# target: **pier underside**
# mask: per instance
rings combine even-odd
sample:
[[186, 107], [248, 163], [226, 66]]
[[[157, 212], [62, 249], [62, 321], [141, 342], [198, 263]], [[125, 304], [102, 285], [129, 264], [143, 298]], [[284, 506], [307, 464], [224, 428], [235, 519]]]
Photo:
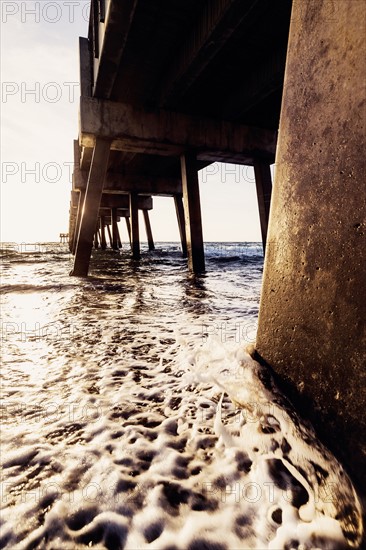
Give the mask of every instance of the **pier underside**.
[[[145, 0], [129, 0], [121, 3], [116, 0], [103, 1], [103, 14], [97, 1], [92, 3], [88, 38], [80, 38], [80, 77], [81, 91], [79, 136], [74, 148], [75, 162], [73, 188], [80, 196], [79, 214], [70, 211], [71, 247], [75, 254], [74, 276], [88, 274], [91, 248], [98, 223], [98, 210], [104, 195], [129, 194], [133, 257], [138, 258], [136, 203], [135, 196], [171, 196], [176, 209], [182, 244], [182, 254], [187, 255], [189, 268], [197, 273], [204, 271], [203, 232], [199, 200], [198, 171], [213, 162], [221, 162], [252, 165], [255, 169], [263, 242], [265, 246], [271, 189], [269, 165], [274, 162], [291, 6], [291, 0], [285, 0], [275, 7], [271, 1], [216, 0], [211, 2], [184, 0], [156, 4]], [[152, 249], [152, 235], [147, 213], [143, 208], [148, 238]]]
[[[85, 276], [88, 272], [88, 267], [99, 207], [118, 207], [117, 197], [129, 197], [129, 203], [125, 206], [130, 210], [132, 233], [132, 252], [135, 259], [139, 258], [138, 218], [135, 214], [137, 197], [141, 198], [146, 195], [174, 196], [182, 242], [182, 253], [188, 255], [188, 266], [197, 274], [205, 270], [203, 239], [198, 180], [198, 170], [215, 161], [254, 165], [255, 169], [263, 239], [265, 244], [271, 188], [270, 165], [275, 157], [276, 135], [272, 130], [249, 127], [241, 124], [164, 111], [151, 113], [142, 111], [125, 104], [82, 97], [80, 108], [80, 137], [74, 146], [75, 162], [73, 189], [79, 196], [79, 209], [72, 238], [75, 261], [72, 275]], [[138, 206], [144, 213], [149, 242], [152, 242], [151, 228], [145, 208]], [[84, 227], [90, 223], [90, 228], [86, 231]], [[131, 163], [126, 157], [134, 157]]]

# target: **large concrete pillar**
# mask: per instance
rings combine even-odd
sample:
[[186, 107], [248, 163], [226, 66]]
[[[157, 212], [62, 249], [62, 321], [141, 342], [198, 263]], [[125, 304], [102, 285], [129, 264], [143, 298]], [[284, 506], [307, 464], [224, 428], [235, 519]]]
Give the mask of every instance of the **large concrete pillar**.
[[107, 170], [110, 148], [110, 141], [98, 138], [97, 137], [94, 149], [88, 180], [82, 212], [75, 254], [74, 267], [70, 274], [76, 276], [87, 276], [88, 272], [93, 240], [103, 188], [105, 176]]
[[149, 250], [151, 251], [155, 250], [155, 248], [151, 227], [148, 210], [143, 210], [143, 212], [145, 227], [147, 237], [148, 245]]
[[187, 257], [187, 244], [185, 224], [185, 220], [183, 203], [181, 195], [175, 195], [174, 198], [177, 218], [180, 236], [182, 249], [182, 253], [183, 257]]
[[366, 2], [362, 0], [294, 0], [289, 42], [270, 218], [256, 348], [260, 356], [278, 372], [292, 397], [311, 419], [326, 442], [337, 453], [365, 494], [366, 448], [366, 241], [365, 132], [366, 111], [365, 90], [366, 60]]
[[181, 156], [181, 162], [182, 184], [184, 207], [187, 243], [188, 263], [190, 269], [195, 273], [200, 273], [205, 271], [204, 247], [203, 242], [202, 226], [200, 202], [199, 186], [196, 155], [192, 152], [188, 152]]
[[137, 193], [130, 193], [130, 215], [131, 221], [132, 253], [133, 259], [137, 260], [140, 259], [140, 250], [139, 229], [138, 206], [138, 197]]
[[272, 181], [270, 167], [269, 163], [258, 159], [254, 163], [254, 167], [258, 205], [261, 229], [263, 248], [263, 252], [265, 252], [267, 237], [270, 208], [272, 185]]

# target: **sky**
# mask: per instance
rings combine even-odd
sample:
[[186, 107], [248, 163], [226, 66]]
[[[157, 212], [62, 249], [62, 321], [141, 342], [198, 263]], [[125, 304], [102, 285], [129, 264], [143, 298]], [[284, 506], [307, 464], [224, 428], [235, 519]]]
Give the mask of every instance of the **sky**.
[[[90, 0], [68, 1], [13, 1], [1, 0], [1, 96], [0, 100], [1, 116], [1, 226], [0, 241], [23, 242], [58, 241], [60, 232], [67, 232], [73, 158], [73, 141], [78, 135], [79, 75], [78, 36], [87, 36]], [[249, 167], [220, 164], [214, 164], [199, 173], [204, 241], [261, 241], [261, 236], [253, 170]], [[154, 208], [150, 216], [155, 241], [178, 241], [179, 237], [173, 198], [154, 197]], [[128, 239], [122, 226], [122, 240]]]

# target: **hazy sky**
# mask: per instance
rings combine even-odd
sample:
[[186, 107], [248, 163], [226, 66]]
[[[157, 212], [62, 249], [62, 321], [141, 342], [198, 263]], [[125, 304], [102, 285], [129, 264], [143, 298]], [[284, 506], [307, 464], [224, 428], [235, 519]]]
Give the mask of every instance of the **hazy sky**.
[[[73, 139], [77, 138], [79, 93], [78, 76], [78, 37], [87, 35], [90, 0], [70, 1], [13, 1], [1, 0], [1, 182], [1, 241], [28, 242], [58, 240], [60, 232], [67, 232], [73, 156]], [[200, 173], [200, 183], [204, 239], [208, 241], [260, 241], [260, 229], [253, 171], [249, 167], [226, 165], [213, 165]], [[150, 216], [155, 240], [179, 240], [173, 198], [154, 198], [154, 209]], [[127, 238], [122, 227], [123, 240]]]

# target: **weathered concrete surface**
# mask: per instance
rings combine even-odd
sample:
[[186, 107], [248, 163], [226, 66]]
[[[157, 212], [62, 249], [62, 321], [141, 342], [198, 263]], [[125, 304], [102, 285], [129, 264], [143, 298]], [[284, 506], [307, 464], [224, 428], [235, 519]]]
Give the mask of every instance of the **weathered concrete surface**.
[[[137, 0], [125, 0], [121, 10], [121, 3], [117, 0], [109, 0], [106, 11], [105, 24], [99, 26], [99, 46], [100, 53], [98, 57], [94, 59], [94, 72], [95, 76], [94, 94], [98, 97], [109, 98], [111, 93], [116, 76], [116, 69], [119, 66], [127, 38], [134, 15], [137, 4]], [[101, 37], [101, 27], [103, 28]]]
[[112, 224], [112, 246], [113, 250], [119, 250], [118, 224], [117, 208], [112, 208], [111, 210]]
[[[115, 208], [129, 209], [130, 205], [130, 195], [124, 194], [106, 194], [103, 192], [100, 204], [101, 208]], [[141, 196], [137, 195], [137, 208], [141, 210], [152, 210], [153, 206], [153, 201], [151, 196]]]
[[[93, 91], [93, 97], [125, 103], [154, 110], [160, 108], [221, 118], [224, 112], [229, 113], [232, 121], [242, 120], [261, 127], [276, 129], [278, 125], [291, 6], [291, 0], [276, 2], [269, 0], [181, 0], [173, 2], [149, 2], [145, 0], [118, 0], [96, 1], [91, 2], [89, 29], [89, 44]], [[243, 69], [246, 77], [242, 78]]]
[[135, 193], [130, 193], [130, 215], [131, 221], [132, 253], [133, 259], [138, 260], [140, 259], [140, 246], [139, 227], [138, 204], [138, 195]]
[[79, 198], [78, 196], [77, 210], [74, 229], [72, 234], [69, 235], [71, 235], [70, 240], [70, 251], [74, 254], [75, 254], [77, 242], [78, 237], [80, 228], [80, 224], [82, 216], [83, 209], [85, 196], [85, 191], [81, 190], [79, 194], [78, 192]]
[[143, 210], [143, 212], [145, 227], [148, 244], [149, 249], [150, 251], [155, 250], [155, 247], [152, 232], [149, 216], [148, 212], [147, 210]]
[[364, 0], [338, 0], [334, 3], [323, 0], [294, 0], [277, 155], [275, 181], [272, 199], [264, 278], [256, 348], [261, 357], [275, 369], [289, 386], [289, 391], [311, 418], [322, 436], [339, 456], [365, 494], [366, 448], [365, 439], [366, 417], [366, 281], [365, 110], [366, 38]]
[[[102, 196], [104, 180], [107, 169], [110, 150], [110, 141], [98, 139], [95, 145], [92, 162], [79, 225], [78, 224], [77, 242], [75, 252], [74, 266], [69, 275], [85, 277], [88, 274], [89, 264], [93, 243], [93, 239], [96, 228], [100, 203]], [[102, 236], [101, 247], [104, 248], [103, 222], [101, 228]]]
[[197, 159], [194, 152], [188, 152], [181, 156], [182, 185], [183, 189], [183, 199], [185, 223], [185, 229], [189, 269], [195, 273], [203, 273], [205, 269], [204, 246], [200, 200], [199, 183], [197, 169]]
[[79, 37], [79, 49], [80, 61], [79, 65], [80, 75], [80, 92], [81, 96], [90, 97], [92, 92], [92, 73], [91, 60], [89, 50], [89, 42], [87, 38]]
[[[143, 175], [127, 175], [123, 174], [107, 173], [104, 184], [103, 193], [115, 193], [118, 191], [126, 193], [136, 192], [142, 194], [155, 194], [163, 196], [173, 196], [176, 194], [182, 194], [182, 187], [181, 180], [177, 178], [147, 176]], [[86, 189], [89, 170], [82, 170], [75, 165], [73, 175], [73, 190], [79, 190]]]
[[[100, 203], [100, 209], [105, 208], [115, 208], [127, 210], [129, 209], [130, 198], [129, 194], [111, 193], [105, 193], [103, 188], [103, 191]], [[153, 201], [151, 196], [139, 195], [137, 200], [138, 204], [138, 209], [143, 210], [152, 210], [153, 206]], [[77, 208], [79, 203], [79, 196], [84, 192], [71, 191], [71, 208]]]
[[181, 242], [182, 250], [183, 257], [187, 257], [187, 242], [185, 222], [185, 218], [183, 202], [181, 195], [176, 195], [174, 198], [176, 212]]
[[189, 115], [168, 111], [150, 111], [135, 108], [127, 104], [81, 96], [80, 105], [80, 128], [79, 143], [84, 147], [93, 147], [97, 137], [111, 140], [111, 149], [115, 150], [164, 156], [180, 156], [188, 149], [195, 149], [199, 160], [210, 162], [223, 161], [252, 165], [255, 158], [264, 158], [269, 162], [273, 162], [276, 145], [276, 132], [232, 122]]

